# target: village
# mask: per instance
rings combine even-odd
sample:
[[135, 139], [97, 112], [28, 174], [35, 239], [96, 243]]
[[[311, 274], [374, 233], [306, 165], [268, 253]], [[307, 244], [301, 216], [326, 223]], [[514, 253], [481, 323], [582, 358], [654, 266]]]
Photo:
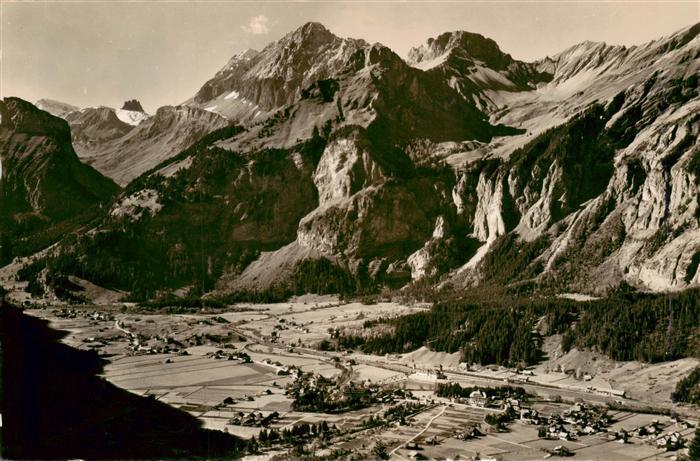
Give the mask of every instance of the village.
[[358, 326], [368, 319], [404, 314], [425, 308], [419, 305], [342, 303], [330, 299], [261, 305], [243, 305], [217, 311], [174, 314], [144, 311], [133, 307], [86, 307], [27, 309], [28, 314], [48, 319], [52, 328], [69, 332], [62, 341], [78, 349], [92, 350], [105, 360], [104, 379], [135, 394], [150, 397], [196, 416], [206, 428], [221, 430], [252, 441], [257, 451], [254, 459], [287, 459], [312, 453], [325, 459], [430, 459], [511, 460], [568, 457], [575, 459], [673, 459], [683, 452], [698, 423], [697, 410], [683, 407], [678, 413], [642, 411], [648, 404], [627, 398], [623, 392], [591, 392], [589, 380], [582, 379], [579, 387], [538, 384], [536, 375], [526, 370], [509, 374], [506, 378], [460, 363], [437, 362], [432, 354], [420, 362], [417, 355], [370, 356], [354, 351], [324, 351], [321, 342], [330, 337], [329, 329]]

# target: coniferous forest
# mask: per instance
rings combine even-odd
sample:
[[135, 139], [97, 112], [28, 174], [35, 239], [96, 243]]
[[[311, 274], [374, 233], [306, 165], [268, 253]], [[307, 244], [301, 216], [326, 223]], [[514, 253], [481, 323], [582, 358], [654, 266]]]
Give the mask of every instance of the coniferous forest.
[[425, 345], [436, 351], [461, 352], [464, 362], [516, 366], [535, 364], [542, 357], [541, 342], [544, 336], [562, 334], [562, 345], [565, 352], [575, 347], [596, 350], [616, 360], [637, 360], [651, 363], [685, 357], [700, 357], [700, 317], [698, 313], [700, 290], [691, 290], [672, 297], [673, 322], [670, 337], [668, 298], [665, 294], [644, 294], [623, 289], [604, 299], [582, 302], [559, 298], [489, 297], [493, 299], [459, 298], [439, 302], [431, 310], [383, 321], [386, 328], [377, 328], [381, 333], [374, 333], [376, 324], [366, 324], [362, 335], [338, 335], [337, 342], [340, 347], [358, 347], [365, 352], [379, 354], [408, 352]]

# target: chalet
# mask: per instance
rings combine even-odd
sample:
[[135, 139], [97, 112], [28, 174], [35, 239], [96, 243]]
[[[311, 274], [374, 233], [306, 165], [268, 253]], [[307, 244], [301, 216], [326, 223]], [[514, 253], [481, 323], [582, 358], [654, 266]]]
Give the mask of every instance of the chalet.
[[506, 401], [505, 405], [510, 407], [514, 410], [516, 411], [520, 411], [521, 409], [521, 405], [519, 400], [514, 398], [507, 398]]
[[528, 424], [539, 424], [539, 415], [537, 411], [533, 409], [526, 408], [521, 410], [520, 414], [520, 418], [521, 422]]
[[683, 446], [683, 440], [681, 435], [677, 432], [672, 432], [674, 433], [666, 434], [661, 436], [656, 440], [656, 444], [657, 448], [665, 449], [668, 451], [673, 451], [677, 450]]
[[572, 440], [573, 438], [571, 435], [571, 433], [565, 430], [563, 431], [561, 431], [557, 434], [560, 440], [566, 440], [564, 441]]
[[599, 431], [599, 428], [594, 425], [586, 425], [582, 430], [583, 433], [588, 435], [596, 433]]
[[425, 440], [425, 443], [431, 445], [435, 445], [439, 444], [439, 440], [438, 440], [437, 436], [432, 436]]
[[567, 415], [571, 415], [569, 414], [581, 412], [585, 408], [582, 404], [578, 403], [574, 405], [564, 413]]
[[555, 424], [550, 426], [547, 432], [547, 438], [565, 440], [571, 440], [571, 435], [567, 429], [561, 424]]
[[627, 432], [623, 430], [617, 433], [616, 434], [616, 435], [618, 442], [623, 443], [627, 443], [629, 437]]
[[460, 431], [456, 434], [456, 438], [460, 440], [467, 440], [473, 438], [480, 437], [484, 435], [476, 426], [467, 426], [464, 431]]
[[470, 393], [469, 398], [469, 403], [474, 406], [481, 407], [485, 407], [488, 401], [488, 397], [484, 392], [479, 390], [475, 390]]
[[551, 454], [562, 457], [569, 456], [573, 455], [573, 454], [567, 447], [561, 445], [554, 447]]

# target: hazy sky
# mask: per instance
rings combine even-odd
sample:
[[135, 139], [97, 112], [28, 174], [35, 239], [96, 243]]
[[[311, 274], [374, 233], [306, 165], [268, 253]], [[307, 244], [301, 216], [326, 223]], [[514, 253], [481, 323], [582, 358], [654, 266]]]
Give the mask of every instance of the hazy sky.
[[502, 49], [519, 59], [532, 60], [556, 53], [571, 45], [586, 40], [628, 45], [640, 44], [700, 21], [700, 1], [616, 2], [418, 2], [224, 2], [143, 1], [131, 2], [57, 2], [23, 3], [0, 0], [1, 26], [0, 96], [19, 96], [33, 102], [45, 96], [83, 107], [100, 105], [119, 106], [126, 99], [138, 98], [149, 113], [166, 104], [177, 104], [187, 99], [235, 53], [246, 48], [261, 48], [308, 21], [322, 21], [334, 34], [381, 42], [405, 57], [409, 49], [442, 32], [454, 30], [477, 32], [496, 40]]

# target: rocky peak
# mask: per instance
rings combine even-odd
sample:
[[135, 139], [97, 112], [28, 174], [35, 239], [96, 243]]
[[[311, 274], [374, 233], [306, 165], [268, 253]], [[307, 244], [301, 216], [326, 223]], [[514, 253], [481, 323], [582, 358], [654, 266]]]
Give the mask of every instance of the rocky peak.
[[42, 98], [35, 103], [36, 107], [52, 114], [63, 118], [66, 114], [80, 110], [81, 109], [77, 107], [63, 102], [45, 98]]
[[247, 48], [239, 53], [234, 54], [230, 61], [234, 62], [247, 62], [256, 57], [260, 52], [251, 48]]
[[255, 59], [260, 53], [259, 51], [252, 49], [247, 49], [237, 53], [232, 56], [224, 67], [219, 70], [218, 75], [229, 73], [234, 69], [246, 69], [250, 65], [251, 61]]
[[421, 46], [410, 50], [407, 62], [413, 67], [438, 75], [468, 101], [475, 101], [479, 109], [487, 113], [497, 109], [497, 105], [491, 98], [489, 91], [503, 91], [514, 92], [531, 90], [538, 84], [553, 79], [549, 69], [556, 66], [538, 68], [537, 65], [516, 60], [500, 49], [496, 42], [479, 34], [462, 31], [444, 33], [435, 38], [431, 38]]
[[102, 106], [95, 108], [85, 108], [81, 110], [67, 114], [65, 118], [71, 129], [71, 134], [75, 148], [79, 153], [82, 144], [91, 145], [95, 145], [105, 141], [121, 137], [132, 130], [133, 126], [121, 120], [117, 115], [114, 109]]
[[639, 45], [628, 47], [620, 45], [614, 45], [588, 40], [569, 47], [559, 53], [541, 60], [536, 63], [540, 69], [545, 69], [554, 74], [554, 83], [559, 83], [585, 72], [611, 76], [632, 75], [647, 75], [650, 68], [649, 62], [660, 63], [669, 68], [684, 68], [692, 72], [700, 47], [700, 23], [685, 28], [673, 34]]
[[125, 101], [121, 109], [124, 110], [135, 111], [140, 112], [144, 112], [140, 102], [135, 99], [131, 99], [133, 100], [129, 100]]
[[411, 48], [408, 57], [409, 64], [418, 65], [436, 60], [451, 53], [459, 53], [460, 57], [481, 61], [491, 68], [496, 69], [503, 69], [514, 61], [511, 56], [501, 51], [496, 42], [479, 34], [462, 31], [445, 32], [435, 38], [429, 38], [425, 44], [417, 48]]
[[405, 64], [401, 58], [393, 51], [389, 48], [379, 43], [375, 43], [368, 48], [366, 55], [366, 60], [365, 65], [370, 66], [376, 64], [380, 64], [386, 67], [390, 67], [395, 64], [399, 63], [405, 66]]
[[186, 121], [190, 120], [217, 121], [221, 122], [224, 119], [219, 115], [213, 112], [193, 107], [182, 105], [177, 106], [163, 106], [158, 108], [153, 118], [153, 123], [157, 125], [162, 125], [167, 126], [173, 123]]
[[345, 39], [336, 36], [319, 23], [309, 22], [278, 40], [269, 44], [261, 51], [240, 53], [233, 57], [212, 79], [205, 83], [192, 100], [195, 105], [204, 108], [216, 107], [218, 112], [235, 120], [243, 105], [264, 111], [274, 110], [295, 101], [300, 96], [301, 91], [318, 80], [329, 78], [338, 74], [348, 67], [356, 53], [368, 45], [363, 40]]
[[324, 39], [326, 40], [335, 37], [325, 26], [318, 22], [308, 22], [286, 36], [297, 41], [313, 39], [312, 40]]
[[8, 97], [0, 102], [0, 112], [2, 115], [0, 126], [1, 127], [10, 129], [17, 133], [42, 136], [51, 136], [62, 141], [70, 142], [70, 130], [68, 124], [62, 119], [54, 116], [49, 113], [38, 108], [29, 102], [16, 97]]
[[234, 55], [232, 58], [238, 61], [248, 61], [252, 59], [258, 55], [259, 51], [250, 48], [245, 50]]
[[103, 127], [111, 126], [116, 127], [122, 127], [128, 130], [129, 126], [118, 118], [114, 109], [104, 106], [94, 107], [85, 108], [79, 111], [68, 114], [66, 118], [70, 125], [81, 124], [87, 126], [99, 125]]
[[575, 76], [587, 72], [599, 72], [602, 68], [610, 71], [619, 66], [625, 73], [633, 69], [632, 62], [639, 60], [638, 52], [644, 54], [643, 47], [628, 47], [616, 45], [609, 45], [603, 42], [585, 41], [574, 45], [551, 57], [544, 58], [536, 63], [539, 69], [549, 71], [554, 77], [554, 82], [558, 84]]
[[[9, 227], [7, 230], [12, 240], [13, 223], [5, 219], [16, 213], [32, 212], [41, 214], [51, 219], [59, 220], [79, 214], [88, 206], [106, 198], [116, 190], [116, 184], [100, 175], [90, 167], [80, 163], [71, 145], [71, 131], [66, 121], [38, 108], [27, 101], [13, 96], [0, 101], [0, 112], [2, 116], [0, 127], [0, 163], [6, 166], [0, 186], [0, 221]], [[43, 226], [48, 222], [43, 218], [34, 224]]]
[[666, 46], [666, 50], [669, 51], [683, 47], [692, 41], [697, 39], [700, 34], [700, 22], [679, 31], [673, 34], [668, 38]]

